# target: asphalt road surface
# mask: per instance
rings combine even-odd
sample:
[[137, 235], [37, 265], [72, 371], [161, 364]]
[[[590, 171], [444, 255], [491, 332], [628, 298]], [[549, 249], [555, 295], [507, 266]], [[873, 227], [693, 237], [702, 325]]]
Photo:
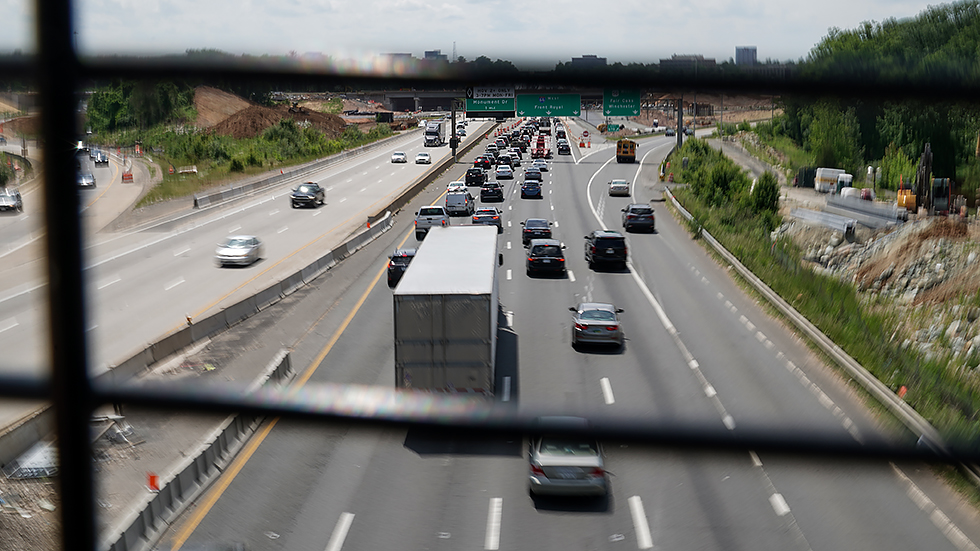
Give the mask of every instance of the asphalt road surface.
[[[972, 549], [980, 534], [976, 515], [922, 465], [818, 460], [761, 453], [701, 454], [609, 442], [603, 445], [611, 492], [599, 500], [529, 498], [525, 442], [518, 436], [484, 440], [403, 430], [366, 430], [269, 420], [210, 491], [184, 513], [161, 540], [161, 550], [241, 542], [249, 549], [375, 550], [380, 549], [770, 549], [774, 550], [901, 549]], [[614, 149], [605, 144], [550, 161], [542, 199], [520, 199], [519, 179], [505, 183], [504, 230], [498, 240], [505, 264], [499, 268], [500, 300], [510, 323], [500, 333], [497, 389], [510, 376], [508, 397], [522, 409], [594, 417], [610, 413], [736, 430], [742, 425], [794, 431], [830, 431], [861, 441], [881, 429], [855, 392], [739, 287], [666, 210], [656, 169], [673, 142], [660, 137], [640, 141], [637, 164], [616, 164]], [[393, 230], [338, 267], [332, 276], [348, 285], [341, 301], [324, 298], [321, 315], [282, 319], [308, 334], [293, 349], [294, 366], [315, 369], [308, 383], [393, 385], [392, 292], [381, 282], [390, 250], [414, 242], [410, 216], [399, 216]], [[626, 269], [590, 270], [583, 258], [583, 235], [596, 228], [620, 229], [620, 211], [628, 202], [652, 202], [657, 213], [657, 232], [627, 234], [630, 261]], [[569, 307], [582, 300], [609, 301], [622, 308], [627, 342], [623, 349], [571, 349]], [[567, 277], [526, 277], [519, 222], [531, 216], [552, 219], [554, 235], [566, 244]], [[608, 197], [605, 185], [613, 177], [633, 181], [632, 198]], [[453, 171], [404, 210], [438, 201]]]

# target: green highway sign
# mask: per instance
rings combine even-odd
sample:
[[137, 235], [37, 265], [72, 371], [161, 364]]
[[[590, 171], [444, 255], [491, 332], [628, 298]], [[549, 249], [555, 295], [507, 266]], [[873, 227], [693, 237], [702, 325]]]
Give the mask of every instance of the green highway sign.
[[466, 98], [466, 112], [511, 112], [515, 111], [515, 102], [514, 98], [480, 98], [480, 99]]
[[551, 93], [547, 94], [517, 94], [516, 99], [516, 116], [578, 116], [581, 112], [581, 98], [579, 94], [561, 93]]
[[627, 90], [605, 89], [603, 93], [603, 114], [606, 116], [636, 116], [640, 114], [641, 102], [641, 94], [639, 90]]

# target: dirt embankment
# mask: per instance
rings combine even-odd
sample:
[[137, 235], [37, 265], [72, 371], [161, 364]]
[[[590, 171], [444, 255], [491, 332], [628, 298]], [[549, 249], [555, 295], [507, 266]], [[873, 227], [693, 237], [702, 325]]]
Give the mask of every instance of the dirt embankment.
[[346, 127], [346, 123], [341, 117], [331, 114], [315, 112], [304, 108], [293, 108], [286, 106], [267, 107], [258, 105], [252, 105], [237, 112], [210, 128], [214, 132], [221, 135], [228, 135], [238, 139], [252, 138], [261, 134], [265, 129], [277, 124], [284, 119], [291, 119], [300, 124], [308, 124], [324, 133], [327, 138], [333, 139], [339, 136]]
[[208, 128], [216, 125], [233, 115], [256, 104], [233, 94], [207, 86], [199, 86], [195, 89], [194, 98], [195, 108], [198, 114], [194, 125], [199, 128]]

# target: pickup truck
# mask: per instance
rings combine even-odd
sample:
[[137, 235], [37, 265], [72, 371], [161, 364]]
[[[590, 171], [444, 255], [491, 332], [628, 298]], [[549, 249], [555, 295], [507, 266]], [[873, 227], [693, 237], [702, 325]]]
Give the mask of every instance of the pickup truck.
[[435, 227], [445, 227], [450, 225], [449, 220], [449, 216], [444, 207], [439, 205], [423, 206], [416, 214], [415, 225], [415, 238], [422, 241], [430, 228]]

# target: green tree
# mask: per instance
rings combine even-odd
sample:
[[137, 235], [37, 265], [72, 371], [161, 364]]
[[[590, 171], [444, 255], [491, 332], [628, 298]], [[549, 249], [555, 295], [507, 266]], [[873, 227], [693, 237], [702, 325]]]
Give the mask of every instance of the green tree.
[[780, 190], [777, 177], [771, 172], [766, 170], [760, 177], [755, 184], [752, 195], [752, 204], [757, 212], [772, 212], [774, 213], [778, 211]]
[[857, 121], [852, 109], [843, 109], [833, 102], [825, 101], [813, 106], [813, 122], [809, 125], [806, 146], [815, 156], [816, 166], [842, 168], [853, 174], [862, 164], [860, 149], [860, 134]]

